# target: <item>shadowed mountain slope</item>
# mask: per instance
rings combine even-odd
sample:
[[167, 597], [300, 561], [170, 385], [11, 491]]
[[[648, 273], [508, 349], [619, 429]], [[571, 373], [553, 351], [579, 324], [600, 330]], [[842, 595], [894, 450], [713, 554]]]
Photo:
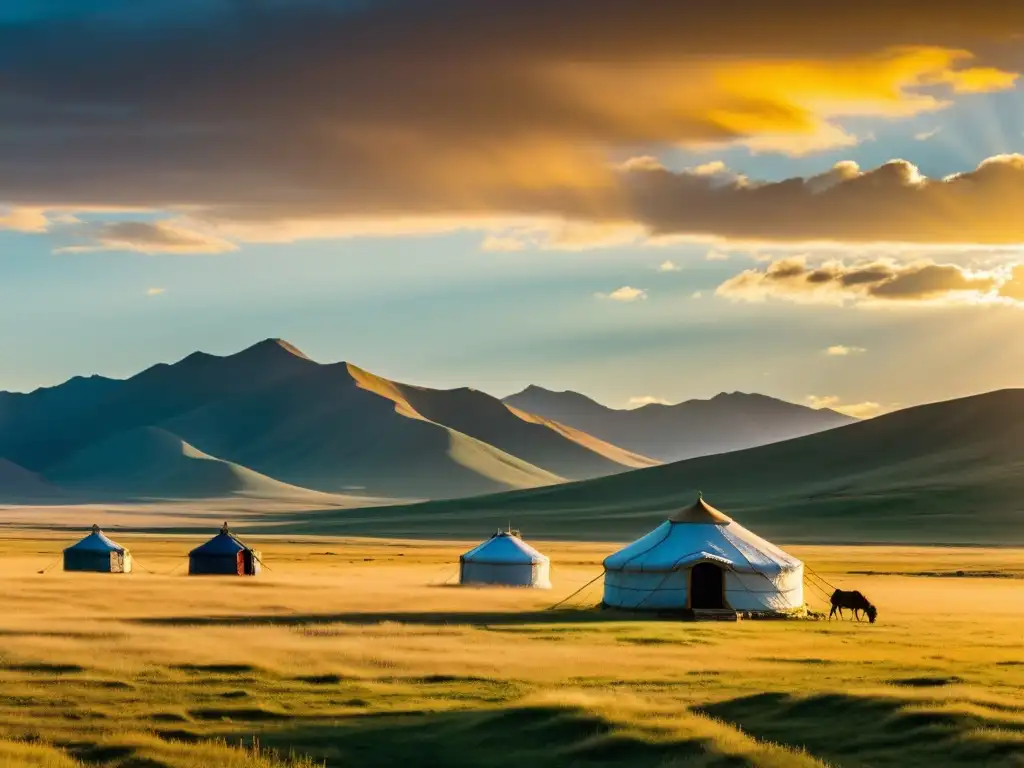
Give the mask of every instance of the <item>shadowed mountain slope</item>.
[[818, 410], [757, 394], [722, 393], [708, 400], [691, 400], [675, 405], [650, 404], [633, 410], [612, 409], [576, 392], [554, 392], [534, 385], [504, 399], [507, 404], [570, 426], [622, 448], [663, 461], [671, 461], [743, 449], [794, 438], [853, 423], [855, 419], [827, 409]]
[[786, 541], [1024, 543], [1024, 390], [1008, 390], [912, 408], [829, 431], [734, 453], [703, 457], [590, 481], [479, 498], [373, 510], [373, 518], [357, 510], [343, 514], [310, 515], [300, 530], [405, 535], [467, 536], [510, 521], [534, 537], [560, 537], [578, 539], [627, 539], [643, 532], [674, 509], [691, 502], [699, 489], [717, 506], [760, 534]]
[[24, 395], [6, 394], [0, 401], [0, 454], [33, 471], [41, 472], [88, 445], [133, 428], [158, 425], [165, 420], [220, 398], [254, 390], [297, 374], [317, 365], [285, 342], [274, 339], [262, 342], [235, 355], [220, 357], [197, 352], [174, 364], [158, 364], [123, 382], [100, 377], [73, 379], [63, 385]]
[[401, 413], [442, 424], [567, 478], [589, 478], [654, 465], [658, 463], [547, 420], [509, 407], [493, 396], [470, 388], [438, 390], [398, 383], [381, 378], [349, 364], [348, 372], [362, 389], [393, 401]]
[[347, 363], [319, 366], [309, 372], [255, 392], [218, 401], [168, 422], [168, 428], [208, 451], [298, 485], [326, 491], [364, 491], [374, 494], [411, 497], [442, 497], [491, 492], [499, 489], [534, 487], [562, 481], [560, 477], [448, 427], [422, 419], [416, 414], [404, 412], [394, 401], [362, 387], [350, 373]]
[[[396, 383], [344, 363], [321, 366], [281, 339], [270, 339], [226, 358], [197, 352], [172, 365], [158, 364], [125, 381], [94, 377], [73, 379], [63, 385], [23, 395], [0, 394], [0, 453], [26, 469], [68, 481], [66, 466], [77, 462], [76, 487], [98, 487], [84, 476], [85, 466], [100, 470], [101, 463], [81, 463], [81, 456], [105, 446], [106, 440], [145, 428], [164, 428], [201, 451], [293, 485], [329, 492], [368, 491], [396, 498], [444, 498], [542, 486], [574, 479], [591, 478], [657, 463], [574, 430], [510, 408], [494, 397], [468, 389], [440, 391]], [[107, 478], [118, 486], [116, 470]], [[171, 493], [169, 480], [160, 493]], [[185, 486], [183, 495], [195, 495]]]
[[62, 495], [61, 491], [45, 482], [41, 477], [5, 459], [0, 458], [0, 498], [9, 501], [32, 501], [52, 499], [59, 499]]
[[143, 427], [119, 434], [83, 449], [49, 470], [47, 478], [65, 488], [117, 496], [174, 498], [193, 497], [202, 498], [235, 495], [251, 495], [265, 498], [282, 497], [321, 497], [318, 493], [282, 483], [242, 466], [216, 458], [200, 451], [170, 432], [155, 427]]

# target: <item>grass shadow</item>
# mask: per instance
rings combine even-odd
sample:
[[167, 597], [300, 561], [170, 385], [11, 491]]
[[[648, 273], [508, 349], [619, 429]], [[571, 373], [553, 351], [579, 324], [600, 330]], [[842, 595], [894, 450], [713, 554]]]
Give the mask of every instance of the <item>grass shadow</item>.
[[298, 614], [276, 615], [247, 614], [241, 615], [148, 617], [132, 619], [133, 623], [154, 626], [273, 626], [298, 627], [336, 624], [369, 625], [392, 623], [426, 626], [449, 626], [453, 625], [480, 626], [510, 626], [544, 624], [593, 623], [624, 620], [622, 615], [606, 613], [591, 609], [567, 609], [513, 612], [357, 612], [326, 614]]
[[783, 693], [761, 693], [709, 705], [697, 711], [738, 727], [755, 737], [807, 751], [838, 764], [850, 763], [877, 766], [1019, 766], [1022, 754], [1020, 737], [1024, 724], [942, 709], [939, 703], [874, 696], [833, 693], [801, 697]]
[[889, 684], [901, 687], [922, 688], [935, 688], [958, 684], [965, 682], [964, 679], [958, 676], [923, 676], [919, 677], [892, 679]]
[[[447, 712], [355, 715], [327, 724], [306, 724], [286, 729], [269, 728], [258, 735], [261, 745], [283, 754], [294, 752], [305, 754], [329, 768], [356, 765], [370, 768], [399, 765], [445, 766], [449, 768], [476, 768], [483, 765], [499, 768], [521, 768], [524, 764], [539, 768], [606, 766], [629, 766], [633, 768], [658, 768], [669, 765], [683, 765], [710, 768], [739, 768], [758, 764], [741, 756], [720, 751], [718, 743], [706, 737], [650, 739], [637, 732], [627, 731], [595, 713], [561, 706], [522, 706], [505, 709]], [[227, 739], [248, 737], [242, 731]]]
[[80, 673], [85, 671], [84, 667], [78, 665], [72, 664], [32, 663], [16, 663], [3, 665], [3, 669], [16, 672], [20, 672], [32, 674], [54, 674], [59, 675]]

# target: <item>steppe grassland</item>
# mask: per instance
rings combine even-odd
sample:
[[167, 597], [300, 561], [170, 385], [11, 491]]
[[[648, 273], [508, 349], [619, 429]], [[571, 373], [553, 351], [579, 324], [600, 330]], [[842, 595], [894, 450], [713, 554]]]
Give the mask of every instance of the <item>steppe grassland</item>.
[[[527, 760], [543, 765], [1021, 765], [1024, 748], [1024, 554], [1018, 550], [790, 547], [828, 581], [862, 590], [880, 607], [880, 622], [744, 621], [735, 624], [629, 620], [583, 609], [600, 601], [599, 580], [558, 612], [544, 610], [600, 574], [600, 562], [614, 544], [537, 544], [552, 557], [555, 588], [549, 592], [452, 588], [463, 543], [310, 539], [255, 539], [270, 569], [258, 579], [187, 578], [183, 556], [200, 537], [118, 536], [135, 554], [139, 572], [130, 576], [38, 574], [68, 541], [67, 536], [12, 532], [0, 541], [0, 662], [0, 765], [99, 765], [139, 768], [218, 765], [267, 768], [309, 759], [330, 765], [390, 765], [417, 760], [418, 764], [517, 765]], [[808, 590], [811, 607], [824, 607]]]

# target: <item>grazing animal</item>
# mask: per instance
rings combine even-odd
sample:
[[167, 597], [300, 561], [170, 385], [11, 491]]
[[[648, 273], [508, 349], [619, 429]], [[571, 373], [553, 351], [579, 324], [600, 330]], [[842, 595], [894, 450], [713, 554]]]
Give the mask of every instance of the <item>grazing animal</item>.
[[853, 610], [855, 618], [860, 621], [860, 611], [865, 612], [871, 624], [876, 621], [877, 613], [876, 607], [871, 604], [863, 594], [858, 591], [847, 591], [836, 589], [831, 597], [831, 611], [829, 615], [829, 621], [838, 612], [841, 619], [844, 618], [843, 612], [844, 608]]

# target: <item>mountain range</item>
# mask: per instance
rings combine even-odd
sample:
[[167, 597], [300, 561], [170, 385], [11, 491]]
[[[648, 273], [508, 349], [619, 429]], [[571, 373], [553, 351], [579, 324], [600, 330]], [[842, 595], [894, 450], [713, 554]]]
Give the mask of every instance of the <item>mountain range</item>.
[[708, 400], [693, 399], [674, 405], [651, 403], [635, 409], [612, 409], [574, 391], [556, 392], [537, 386], [531, 386], [503, 400], [507, 404], [573, 427], [606, 441], [665, 462], [727, 452], [790, 439], [853, 423], [858, 420], [828, 409], [816, 410], [761, 395], [738, 392], [720, 394]]
[[[695, 409], [692, 401], [669, 409], [673, 418], [645, 419], [646, 408], [631, 412], [606, 411], [608, 425], [625, 416], [647, 426], [613, 429], [543, 405], [536, 387], [504, 401], [470, 388], [438, 390], [391, 381], [348, 363], [318, 364], [281, 339], [268, 339], [236, 354], [223, 357], [197, 352], [173, 364], [160, 363], [124, 381], [97, 376], [73, 378], [61, 385], [28, 393], [0, 393], [0, 500], [49, 497], [178, 498], [247, 495], [277, 497], [328, 493], [399, 499], [448, 498], [556, 485], [654, 467], [675, 456], [753, 445], [844, 423], [847, 418], [758, 395], [722, 395]], [[701, 410], [698, 420], [681, 414]]]
[[909, 408], [813, 435], [734, 452], [701, 457], [607, 477], [468, 500], [441, 501], [374, 509], [372, 517], [327, 513], [294, 520], [295, 530], [391, 536], [461, 537], [510, 523], [534, 538], [627, 540], [648, 530], [671, 511], [693, 502], [698, 494], [761, 534], [789, 542], [878, 542], [1024, 544], [1024, 389], [1013, 389]]

